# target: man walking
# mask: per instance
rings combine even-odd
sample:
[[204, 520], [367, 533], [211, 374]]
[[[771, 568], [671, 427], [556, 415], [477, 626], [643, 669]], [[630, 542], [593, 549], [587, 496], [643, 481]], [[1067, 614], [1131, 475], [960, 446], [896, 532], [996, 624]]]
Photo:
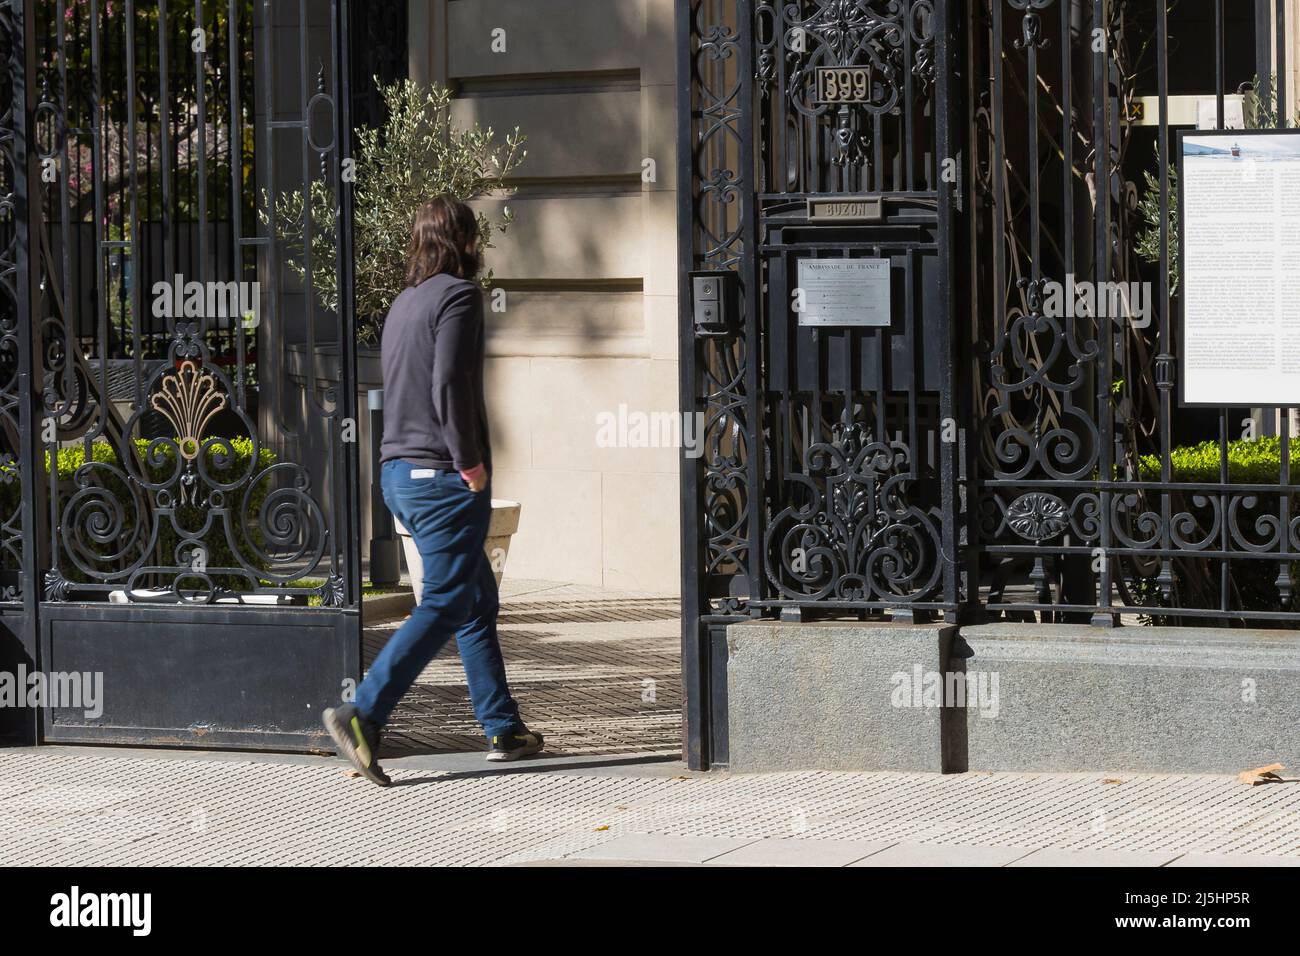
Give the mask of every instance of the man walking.
[[323, 721], [339, 750], [367, 779], [385, 787], [390, 781], [377, 761], [381, 732], [396, 704], [431, 659], [454, 636], [459, 647], [474, 711], [490, 742], [488, 760], [511, 760], [541, 751], [544, 739], [524, 726], [508, 685], [497, 634], [498, 594], [494, 574], [484, 548], [491, 512], [489, 436], [483, 390], [484, 335], [482, 297], [475, 280], [481, 266], [476, 216], [463, 202], [440, 196], [418, 208], [408, 251], [407, 288], [394, 300], [382, 332], [381, 352], [386, 408], [381, 457], [383, 495], [389, 510], [413, 536], [424, 566], [424, 583], [417, 607], [384, 647], [358, 688], [355, 701], [324, 711]]

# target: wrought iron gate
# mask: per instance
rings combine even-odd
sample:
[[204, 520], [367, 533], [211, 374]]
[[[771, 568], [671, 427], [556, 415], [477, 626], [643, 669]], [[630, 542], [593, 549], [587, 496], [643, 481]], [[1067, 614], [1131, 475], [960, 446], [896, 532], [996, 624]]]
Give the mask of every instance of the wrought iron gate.
[[[680, 134], [682, 198], [683, 302], [687, 303], [682, 339], [683, 408], [705, 414], [705, 453], [683, 478], [685, 588], [683, 664], [688, 688], [688, 756], [693, 766], [725, 762], [725, 625], [763, 613], [798, 620], [813, 612], [880, 614], [903, 620], [957, 611], [958, 603], [953, 309], [957, 190], [942, 181], [961, 129], [934, 120], [963, 110], [954, 78], [954, 18], [944, 0], [885, 3], [706, 0], [682, 5], [679, 42], [686, 52]], [[809, 320], [804, 273], [854, 261], [878, 273], [877, 292], [888, 304], [884, 321], [836, 327]], [[712, 323], [707, 300], [713, 282], [724, 291]]]
[[[1211, 127], [1223, 129], [1227, 96], [1242, 96], [1245, 126], [1287, 127], [1287, 16], [1284, 2], [1186, 4], [994, 0], [976, 5], [971, 56], [981, 98], [976, 112], [971, 236], [989, 255], [972, 261], [973, 473], [970, 600], [984, 615], [1013, 620], [1297, 627], [1300, 613], [1293, 600], [1300, 557], [1300, 522], [1289, 460], [1294, 417], [1283, 408], [1187, 408], [1176, 393], [1180, 371], [1178, 212], [1172, 94], [1196, 94], [1213, 110]], [[1062, 285], [1073, 275], [1094, 284], [1146, 282], [1153, 308], [1140, 322], [1102, 313], [1054, 316], [1044, 303], [1046, 284]], [[1243, 451], [1256, 459], [1259, 467], [1242, 468]]]
[[[0, 420], [3, 424], [3, 663], [52, 674], [102, 675], [102, 701], [93, 709], [50, 696], [6, 729], [26, 740], [308, 749], [320, 745], [319, 712], [359, 677], [360, 615], [354, 334], [352, 329], [351, 190], [344, 172], [349, 146], [347, 1], [281, 3], [270, 0], [8, 0], [0, 4], [0, 53], [6, 65], [0, 132], [0, 274]], [[319, 363], [289, 363], [293, 343], [310, 356], [327, 344], [338, 350], [338, 368], [319, 378]]]
[[[1170, 91], [1208, 96], [1223, 127], [1225, 98], [1245, 91], [1256, 125], [1285, 124], [1286, 22], [1284, 3], [1177, 5], [1087, 0], [687, 0], [678, 7], [682, 409], [705, 415], [704, 455], [683, 465], [684, 677], [687, 687], [686, 752], [695, 768], [727, 763], [726, 625], [757, 617], [985, 620], [1300, 625], [1292, 599], [1300, 553], [1300, 521], [1290, 468], [1291, 417], [1280, 409], [1221, 409], [1207, 426], [1177, 404], [1176, 195]], [[808, 264], [882, 259], [890, 277], [884, 324], [818, 323], [802, 311]], [[1156, 292], [1150, 326], [1083, 315], [1060, 320], [1043, 309], [1046, 282], [1148, 281]], [[1274, 425], [1277, 473], [1242, 478], [1231, 461], [1235, 424], [1244, 414]], [[1214, 474], [1188, 469], [1178, 445], [1207, 427]], [[1170, 87], [1171, 16], [1190, 60]]]

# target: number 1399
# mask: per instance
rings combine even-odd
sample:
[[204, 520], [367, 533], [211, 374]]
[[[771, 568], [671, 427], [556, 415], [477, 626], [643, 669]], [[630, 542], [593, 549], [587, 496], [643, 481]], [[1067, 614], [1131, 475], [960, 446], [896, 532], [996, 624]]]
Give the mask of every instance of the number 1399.
[[822, 67], [817, 69], [817, 102], [822, 103], [860, 103], [869, 101], [870, 87], [869, 69], [863, 67]]

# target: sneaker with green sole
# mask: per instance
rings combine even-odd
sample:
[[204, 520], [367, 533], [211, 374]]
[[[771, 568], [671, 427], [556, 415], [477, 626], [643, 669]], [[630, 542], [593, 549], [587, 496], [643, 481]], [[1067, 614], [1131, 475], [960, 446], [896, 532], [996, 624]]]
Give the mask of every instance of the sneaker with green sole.
[[323, 724], [336, 744], [339, 755], [344, 757], [367, 779], [380, 786], [389, 786], [391, 781], [379, 764], [377, 758], [380, 740], [380, 727], [366, 719], [354, 705], [345, 703], [336, 708], [327, 708], [322, 714]]

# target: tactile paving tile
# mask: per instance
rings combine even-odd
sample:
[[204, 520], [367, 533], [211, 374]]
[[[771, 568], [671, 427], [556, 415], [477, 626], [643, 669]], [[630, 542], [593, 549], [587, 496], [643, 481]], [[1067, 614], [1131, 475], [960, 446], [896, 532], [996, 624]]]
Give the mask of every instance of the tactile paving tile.
[[0, 862], [21, 865], [349, 864], [488, 865], [560, 858], [632, 833], [709, 839], [898, 842], [1012, 847], [1256, 855], [1300, 858], [1300, 788], [1286, 786], [1243, 787], [1228, 777], [1136, 775], [1111, 784], [1102, 775], [833, 773], [647, 775], [554, 769], [500, 774], [400, 770], [393, 773], [397, 786], [384, 790], [345, 776], [335, 760], [285, 762], [44, 749], [0, 751], [0, 776], [14, 786], [0, 800]]
[[[23, 815], [27, 806], [8, 808], [0, 800], [0, 862], [19, 865], [246, 864], [295, 862], [306, 866], [378, 863], [425, 865], [477, 865], [524, 853], [531, 846], [552, 843], [558, 832], [593, 833], [607, 807], [664, 785], [662, 780], [629, 777], [519, 774], [462, 776], [413, 770], [392, 772], [397, 785], [384, 791], [344, 775], [336, 762], [285, 764], [59, 753], [48, 750], [0, 751], [0, 774], [43, 782], [25, 795], [46, 800], [39, 820]], [[97, 801], [72, 799], [69, 782], [96, 778], [130, 782], [113, 788], [120, 826], [112, 833], [85, 828], [87, 807]]]

